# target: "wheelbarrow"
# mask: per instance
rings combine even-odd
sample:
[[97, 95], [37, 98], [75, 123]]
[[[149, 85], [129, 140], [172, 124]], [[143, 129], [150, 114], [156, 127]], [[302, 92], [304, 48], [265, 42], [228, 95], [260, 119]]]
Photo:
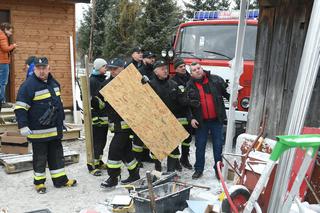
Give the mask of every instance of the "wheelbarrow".
[[[278, 160], [284, 152], [291, 148], [301, 148], [306, 150], [305, 157], [296, 178], [290, 191], [284, 203], [284, 209], [289, 209], [294, 201], [300, 202], [296, 198], [301, 184], [307, 171], [308, 167], [311, 162], [313, 157], [317, 151], [320, 145], [320, 134], [316, 135], [309, 135], [287, 136], [277, 136], [277, 142], [268, 160], [263, 172], [258, 181], [252, 193], [248, 195], [249, 190], [242, 187], [235, 192], [229, 193], [221, 173], [221, 167], [223, 166], [220, 161], [217, 163], [218, 173], [224, 190], [227, 198], [227, 201], [230, 207], [228, 212], [232, 212], [236, 213], [243, 210], [244, 213], [251, 213], [254, 207], [257, 212], [261, 212], [261, 209], [257, 201], [261, 193], [265, 188], [268, 182], [270, 175]], [[222, 211], [226, 211], [223, 208]]]

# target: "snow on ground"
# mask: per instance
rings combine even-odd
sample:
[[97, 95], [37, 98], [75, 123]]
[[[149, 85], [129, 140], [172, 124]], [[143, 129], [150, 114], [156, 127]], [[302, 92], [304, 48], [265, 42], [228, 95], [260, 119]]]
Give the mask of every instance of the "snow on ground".
[[[2, 208], [8, 209], [8, 213], [20, 213], [42, 209], [48, 209], [54, 213], [67, 213], [80, 212], [85, 209], [95, 209], [102, 213], [109, 212], [107, 204], [115, 195], [124, 195], [128, 194], [126, 189], [118, 188], [110, 191], [100, 188], [100, 183], [108, 177], [106, 170], [102, 177], [94, 177], [87, 172], [86, 161], [85, 142], [82, 140], [63, 142], [64, 146], [68, 146], [72, 150], [80, 152], [80, 159], [79, 163], [73, 164], [66, 166], [66, 170], [68, 177], [77, 179], [78, 183], [77, 187], [71, 188], [54, 188], [49, 175], [49, 171], [47, 169], [47, 183], [46, 181], [47, 190], [47, 194], [38, 194], [33, 187], [33, 171], [28, 171], [15, 174], [6, 174], [3, 167], [0, 165], [0, 213]], [[205, 171], [203, 177], [197, 180], [192, 180], [193, 170], [188, 170], [184, 168], [182, 172], [178, 173], [181, 177], [181, 181], [201, 185], [205, 185], [211, 187], [210, 194], [217, 194], [221, 189], [220, 184], [217, 180], [213, 171], [213, 155], [212, 146], [209, 141], [207, 147]], [[197, 188], [192, 188], [190, 198], [206, 196], [206, 190]], [[144, 167], [140, 171], [140, 176], [145, 176], [145, 171], [154, 169], [154, 165], [149, 163], [144, 163]], [[195, 162], [195, 147], [193, 142], [191, 148], [190, 157], [192, 164]], [[127, 178], [128, 173], [124, 167], [122, 170], [122, 179]], [[106, 145], [104, 160], [107, 159], [108, 144]], [[163, 161], [163, 171], [166, 171], [166, 163]], [[108, 142], [111, 142], [111, 133], [108, 137]]]

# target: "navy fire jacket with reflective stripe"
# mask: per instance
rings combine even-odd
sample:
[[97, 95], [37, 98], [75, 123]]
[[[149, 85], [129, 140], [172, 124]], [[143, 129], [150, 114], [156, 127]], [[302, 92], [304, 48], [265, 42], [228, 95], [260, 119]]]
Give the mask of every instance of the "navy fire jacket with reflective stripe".
[[[15, 113], [17, 120], [19, 129], [27, 126], [31, 129], [32, 133], [28, 137], [29, 141], [34, 142], [39, 142], [52, 140], [57, 139], [61, 139], [62, 137], [64, 114], [63, 105], [60, 96], [60, 86], [58, 82], [49, 74], [47, 82], [45, 82], [37, 78], [35, 74], [33, 74], [23, 82], [19, 89], [17, 96], [15, 109]], [[51, 104], [57, 108], [57, 118], [54, 124], [45, 126], [40, 124], [39, 119], [50, 107]]]

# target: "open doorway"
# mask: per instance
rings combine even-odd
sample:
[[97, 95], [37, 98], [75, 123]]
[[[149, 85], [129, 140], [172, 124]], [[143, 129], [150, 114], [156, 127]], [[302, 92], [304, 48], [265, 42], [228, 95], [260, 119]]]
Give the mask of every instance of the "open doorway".
[[[8, 80], [8, 85], [7, 83], [6, 90], [5, 101], [8, 102], [13, 101], [10, 98], [12, 81], [13, 79], [12, 80], [13, 63], [10, 63], [10, 68]], [[0, 23], [2, 23], [6, 22], [10, 23], [10, 11], [8, 10], [1, 10], [0, 8]], [[9, 39], [9, 43], [12, 43], [11, 39], [10, 41]], [[13, 37], [9, 38], [12, 39], [12, 38]]]

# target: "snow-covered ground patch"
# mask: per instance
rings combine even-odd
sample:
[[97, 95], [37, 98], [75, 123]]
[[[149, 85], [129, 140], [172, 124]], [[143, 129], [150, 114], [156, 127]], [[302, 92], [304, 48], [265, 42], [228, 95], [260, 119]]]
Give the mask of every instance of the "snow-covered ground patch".
[[[66, 166], [66, 172], [68, 177], [77, 179], [79, 186], [72, 188], [54, 188], [47, 169], [47, 179], [46, 183], [47, 189], [47, 194], [37, 194], [33, 186], [33, 171], [22, 172], [15, 174], [6, 174], [3, 167], [0, 165], [0, 208], [7, 208], [9, 213], [20, 213], [42, 209], [48, 209], [54, 213], [63, 213], [84, 212], [85, 209], [94, 209], [100, 213], [109, 212], [110, 208], [108, 204], [115, 195], [121, 195], [129, 193], [125, 189], [119, 188], [109, 191], [100, 188], [100, 183], [108, 177], [106, 170], [102, 177], [96, 177], [89, 174], [87, 170], [86, 161], [85, 143], [83, 140], [64, 142], [63, 145], [80, 153], [80, 162], [72, 165]], [[181, 181], [199, 185], [205, 185], [212, 188], [208, 191], [198, 188], [191, 188], [190, 199], [210, 199], [210, 194], [214, 195], [221, 191], [221, 187], [219, 182], [216, 178], [213, 169], [213, 154], [211, 141], [207, 143], [206, 162], [204, 174], [200, 179], [193, 181], [191, 177], [194, 171], [183, 168], [183, 172], [178, 172]], [[145, 171], [154, 169], [154, 165], [149, 163], [144, 163], [144, 167], [140, 171], [140, 176], [145, 176]], [[193, 165], [195, 161], [195, 147], [193, 142], [191, 147], [190, 158]], [[121, 174], [123, 179], [129, 175], [124, 167]], [[108, 143], [105, 150], [104, 160], [107, 161]], [[166, 160], [163, 163], [163, 170], [166, 171]], [[108, 142], [111, 142], [111, 133], [108, 137]]]

